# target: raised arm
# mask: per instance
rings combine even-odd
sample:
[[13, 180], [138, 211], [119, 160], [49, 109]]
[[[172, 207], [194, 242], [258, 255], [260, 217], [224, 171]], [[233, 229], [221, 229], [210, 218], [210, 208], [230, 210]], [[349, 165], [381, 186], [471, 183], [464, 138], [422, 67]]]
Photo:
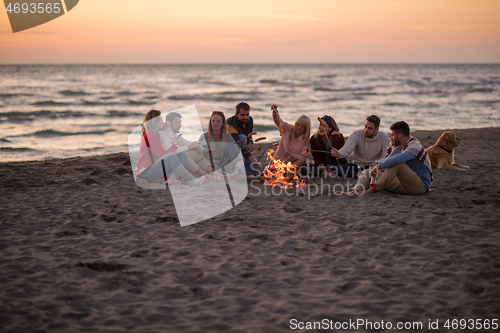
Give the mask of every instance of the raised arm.
[[280, 119], [279, 113], [277, 107], [277, 105], [272, 105], [271, 108], [272, 112], [272, 116], [274, 121], [276, 125], [277, 126], [279, 127], [282, 122], [281, 117]]

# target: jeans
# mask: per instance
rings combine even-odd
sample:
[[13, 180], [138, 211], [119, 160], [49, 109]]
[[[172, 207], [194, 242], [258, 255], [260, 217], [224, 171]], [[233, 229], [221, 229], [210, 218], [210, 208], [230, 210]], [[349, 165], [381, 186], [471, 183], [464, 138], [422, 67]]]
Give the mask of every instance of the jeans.
[[[249, 159], [244, 157], [244, 161], [245, 169], [247, 175], [260, 174], [263, 170], [262, 166], [258, 165], [252, 165], [252, 163]], [[237, 143], [240, 149], [242, 149], [247, 143], [247, 138], [244, 134], [239, 134], [238, 137]]]
[[[164, 176], [172, 174], [179, 166], [186, 164], [187, 160], [187, 155], [183, 152], [176, 154], [171, 152], [166, 154], [159, 159], [146, 170], [141, 176], [141, 178], [150, 180], [155, 179], [164, 179]], [[163, 167], [162, 160], [165, 167], [165, 171]]]
[[365, 169], [369, 169], [369, 166], [362, 166], [352, 163], [347, 163], [349, 164], [344, 164], [337, 166], [334, 167], [332, 171], [336, 173], [338, 177], [339, 176], [342, 177], [342, 176], [350, 178], [358, 178], [358, 173], [365, 170]]
[[[345, 158], [339, 158], [337, 159], [330, 154], [332, 153], [328, 153], [326, 152], [330, 152], [332, 148], [332, 141], [330, 140], [326, 141], [325, 152], [326, 165], [329, 166], [335, 166], [339, 164], [343, 165], [348, 163], [347, 159]], [[337, 162], [338, 160], [338, 164]]]

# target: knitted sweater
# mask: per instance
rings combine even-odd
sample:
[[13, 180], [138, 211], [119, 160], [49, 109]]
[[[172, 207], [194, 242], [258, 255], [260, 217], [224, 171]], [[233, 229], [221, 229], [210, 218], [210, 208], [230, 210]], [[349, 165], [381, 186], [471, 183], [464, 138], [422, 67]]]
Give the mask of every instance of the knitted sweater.
[[351, 134], [343, 147], [338, 150], [341, 157], [348, 158], [351, 163], [358, 164], [362, 166], [366, 166], [375, 161], [385, 158], [387, 152], [387, 148], [390, 144], [390, 138], [388, 134], [380, 131], [377, 134], [374, 138], [366, 138], [364, 135], [364, 130], [360, 129]]

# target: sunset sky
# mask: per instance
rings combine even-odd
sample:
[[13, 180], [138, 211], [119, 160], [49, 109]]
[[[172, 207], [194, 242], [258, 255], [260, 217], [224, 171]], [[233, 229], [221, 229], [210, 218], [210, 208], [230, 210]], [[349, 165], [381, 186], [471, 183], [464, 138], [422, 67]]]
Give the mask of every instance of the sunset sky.
[[80, 0], [79, 4], [70, 12], [52, 21], [31, 29], [13, 34], [3, 4], [0, 4], [0, 64], [25, 63], [500, 63], [500, 0], [348, 0], [258, 0], [246, 1], [224, 0], [203, 1], [199, 0], [172, 1], [162, 0]]

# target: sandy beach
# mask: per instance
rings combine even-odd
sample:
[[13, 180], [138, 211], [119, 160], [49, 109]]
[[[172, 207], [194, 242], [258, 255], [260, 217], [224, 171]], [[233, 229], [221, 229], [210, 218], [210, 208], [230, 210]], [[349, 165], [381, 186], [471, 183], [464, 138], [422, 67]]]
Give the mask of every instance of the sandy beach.
[[[359, 320], [390, 323], [394, 332], [398, 323], [422, 323], [412, 331], [457, 331], [443, 327], [447, 320], [464, 319], [500, 320], [500, 128], [453, 130], [463, 141], [456, 150], [455, 162], [471, 166], [467, 171], [434, 170], [434, 183], [430, 192], [421, 196], [404, 196], [385, 192], [363, 197], [336, 196], [332, 188], [348, 183], [339, 179], [313, 179], [311, 191], [293, 195], [275, 194], [258, 181], [249, 184], [249, 195], [236, 208], [203, 222], [181, 228], [169, 191], [140, 189], [134, 182], [128, 155], [124, 153], [102, 156], [0, 164], [0, 332], [280, 332], [299, 331], [299, 322], [341, 323]], [[442, 131], [412, 132], [427, 147], [435, 143]], [[349, 331], [384, 331], [361, 326]], [[439, 325], [437, 330], [429, 330], [429, 320]], [[474, 326], [473, 332], [493, 330]]]

